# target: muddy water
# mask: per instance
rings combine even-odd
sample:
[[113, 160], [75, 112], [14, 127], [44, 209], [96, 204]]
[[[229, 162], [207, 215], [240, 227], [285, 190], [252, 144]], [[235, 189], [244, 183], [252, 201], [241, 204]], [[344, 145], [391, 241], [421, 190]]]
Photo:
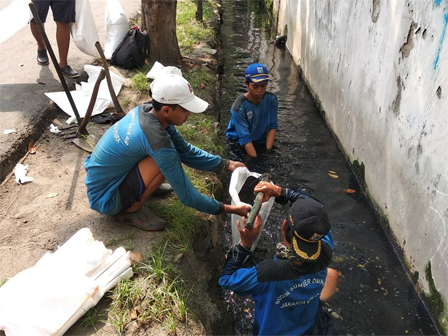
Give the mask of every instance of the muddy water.
[[[338, 291], [328, 302], [341, 318], [333, 321], [341, 334], [376, 335], [432, 335], [438, 334], [425, 307], [422, 303], [371, 207], [366, 199], [343, 154], [321, 116], [309, 92], [300, 77], [289, 53], [284, 49], [280, 49], [271, 44], [274, 35], [271, 22], [257, 0], [223, 0], [223, 54], [222, 93], [220, 121], [224, 131], [230, 116], [230, 106], [239, 93], [245, 92], [243, 69], [252, 62], [263, 62], [269, 70], [272, 80], [268, 88], [279, 97], [279, 127], [274, 149], [251, 160], [235, 147], [229, 145], [229, 157], [244, 161], [251, 171], [271, 174], [272, 181], [280, 185], [308, 192], [323, 202], [328, 210], [336, 243], [332, 267], [340, 271], [341, 275]], [[272, 210], [267, 224], [257, 247], [253, 262], [272, 257], [276, 242], [280, 241], [279, 229], [281, 220], [287, 209], [276, 204]], [[225, 292], [227, 308], [233, 315], [235, 335], [251, 334], [253, 310], [250, 298], [239, 298], [229, 292]], [[229, 246], [231, 238], [229, 218], [222, 239], [223, 245]], [[346, 194], [344, 189], [353, 189], [356, 193]], [[331, 170], [337, 178], [329, 176]]]

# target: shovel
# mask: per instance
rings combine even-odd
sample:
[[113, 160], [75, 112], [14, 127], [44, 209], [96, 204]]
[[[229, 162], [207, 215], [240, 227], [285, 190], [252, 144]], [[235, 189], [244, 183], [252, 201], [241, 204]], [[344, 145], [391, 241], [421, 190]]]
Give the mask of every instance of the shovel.
[[86, 151], [91, 153], [98, 142], [98, 138], [93, 135], [88, 134], [86, 127], [90, 119], [97, 97], [99, 89], [101, 82], [105, 77], [105, 70], [102, 68], [95, 83], [92, 94], [85, 116], [80, 125], [76, 133], [77, 137], [71, 141], [75, 144], [75, 145]]

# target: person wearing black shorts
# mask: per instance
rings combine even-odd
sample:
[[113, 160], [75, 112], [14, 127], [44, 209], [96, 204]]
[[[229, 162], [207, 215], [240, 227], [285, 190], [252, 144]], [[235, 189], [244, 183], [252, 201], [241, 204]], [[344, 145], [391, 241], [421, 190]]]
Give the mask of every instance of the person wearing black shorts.
[[[70, 28], [69, 23], [75, 22], [76, 13], [75, 12], [75, 0], [32, 0], [41, 21], [45, 23], [50, 6], [53, 13], [53, 18], [56, 23], [56, 37], [59, 53], [59, 65], [63, 74], [70, 78], [75, 78], [79, 76], [78, 72], [74, 71], [68, 64], [67, 60], [70, 42]], [[37, 26], [33, 18], [30, 23], [31, 31], [38, 44], [37, 63], [41, 65], [45, 65], [49, 64], [46, 46]]]

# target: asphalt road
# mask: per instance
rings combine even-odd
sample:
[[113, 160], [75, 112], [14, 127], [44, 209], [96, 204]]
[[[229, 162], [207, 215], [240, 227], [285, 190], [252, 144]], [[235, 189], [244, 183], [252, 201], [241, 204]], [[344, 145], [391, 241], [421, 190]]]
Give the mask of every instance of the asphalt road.
[[[30, 140], [37, 141], [43, 129], [49, 127], [49, 119], [52, 115], [51, 101], [43, 93], [64, 91], [53, 64], [42, 66], [38, 65], [36, 60], [37, 52], [37, 45], [27, 25], [7, 40], [0, 44], [0, 182], [4, 179], [12, 170], [19, 159], [25, 154]], [[74, 91], [74, 83], [81, 81], [84, 64], [89, 64], [93, 61], [93, 57], [82, 53], [71, 41], [68, 60], [70, 65], [81, 74], [81, 79], [67, 79], [67, 83], [70, 89]], [[90, 0], [90, 4], [95, 23], [100, 37], [100, 43], [104, 46], [105, 11], [107, 0]], [[57, 57], [56, 27], [50, 10], [45, 26], [47, 35]], [[135, 17], [141, 6], [141, 0], [127, 0], [120, 2], [128, 18]], [[9, 0], [0, 0], [0, 8], [4, 8]], [[16, 133], [4, 134], [4, 130], [15, 129]]]

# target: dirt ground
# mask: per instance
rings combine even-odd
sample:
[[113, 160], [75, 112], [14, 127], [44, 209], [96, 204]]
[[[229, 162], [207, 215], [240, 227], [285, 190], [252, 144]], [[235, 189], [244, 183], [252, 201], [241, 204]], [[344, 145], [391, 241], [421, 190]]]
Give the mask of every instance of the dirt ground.
[[[128, 247], [132, 242], [132, 249], [143, 253], [166, 234], [165, 232], [145, 232], [130, 226], [123, 225], [114, 218], [99, 214], [89, 208], [84, 181], [86, 173], [83, 167], [83, 162], [89, 153], [77, 147], [69, 140], [64, 140], [47, 130], [35, 143], [36, 150], [34, 154], [25, 154], [20, 163], [28, 166], [28, 176], [35, 179], [31, 182], [17, 184], [14, 175], [10, 175], [2, 184], [0, 191], [0, 279], [9, 279], [21, 271], [34, 265], [44, 254], [53, 252], [81, 228], [87, 227], [92, 231], [95, 239], [102, 241], [115, 241], [114, 245], [108, 247], [113, 250], [118, 246]], [[203, 260], [198, 260], [196, 255], [190, 251], [183, 256], [179, 262], [185, 272], [186, 277], [198, 282], [194, 289], [195, 293], [190, 304], [192, 311], [205, 325], [196, 322], [192, 319], [187, 331], [178, 330], [178, 334], [201, 335], [211, 330], [219, 315], [217, 308], [207, 293], [211, 276], [210, 272]], [[216, 247], [217, 235], [217, 221], [211, 217], [209, 226], [200, 230], [201, 251], [209, 251], [201, 256], [205, 258], [209, 257], [208, 252]], [[75, 325], [65, 335], [115, 335], [114, 328], [103, 324], [98, 331]], [[90, 133], [99, 137], [111, 125], [90, 123], [87, 128]], [[152, 326], [156, 329], [136, 332], [130, 328], [129, 334], [165, 335], [160, 326]], [[67, 116], [61, 112], [53, 122], [62, 122]], [[107, 308], [107, 299], [102, 299], [99, 304], [102, 308]]]

